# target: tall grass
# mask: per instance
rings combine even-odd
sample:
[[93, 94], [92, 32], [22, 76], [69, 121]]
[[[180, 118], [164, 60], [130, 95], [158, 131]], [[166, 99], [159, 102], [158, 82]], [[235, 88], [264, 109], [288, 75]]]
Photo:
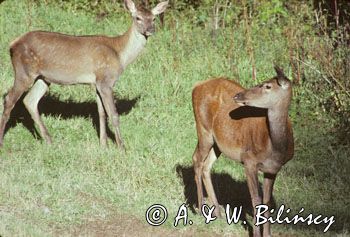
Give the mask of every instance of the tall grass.
[[[76, 235], [70, 230], [98, 219], [110, 223], [115, 214], [137, 219], [146, 226], [144, 215], [150, 205], [160, 203], [166, 206], [169, 212], [169, 219], [162, 228], [173, 230], [172, 223], [179, 206], [186, 201], [193, 204], [194, 186], [191, 157], [197, 141], [191, 104], [191, 89], [196, 82], [215, 76], [227, 76], [249, 86], [273, 76], [273, 63], [277, 60], [289, 75], [293, 73], [288, 65], [288, 41], [281, 32], [268, 34], [268, 29], [254, 36], [254, 44], [257, 80], [251, 80], [251, 66], [245, 43], [243, 26], [221, 29], [213, 41], [209, 29], [193, 25], [185, 17], [177, 18], [178, 13], [170, 10], [167, 16], [166, 26], [150, 38], [143, 53], [123, 74], [114, 89], [121, 112], [121, 132], [127, 148], [126, 154], [120, 153], [110, 139], [109, 148], [103, 149], [99, 145], [96, 129], [97, 110], [94, 89], [89, 86], [51, 86], [49, 94], [42, 99], [39, 108], [54, 142], [52, 146], [47, 146], [37, 135], [29, 115], [24, 109], [22, 102], [18, 103], [13, 113], [0, 155], [0, 236], [15, 236]], [[349, 147], [335, 142], [335, 133], [328, 122], [333, 120], [320, 108], [307, 87], [295, 87], [295, 99], [291, 111], [295, 134], [296, 146], [295, 158], [284, 167], [277, 179], [274, 196], [277, 205], [284, 204], [296, 211], [303, 207], [306, 211], [330, 216], [335, 214], [336, 222], [329, 233], [323, 234], [321, 227], [298, 225], [273, 225], [273, 232], [301, 236], [333, 236], [337, 234], [347, 236], [350, 218], [346, 208], [349, 204]], [[102, 19], [79, 11], [64, 10], [54, 5], [34, 4], [30, 1], [6, 1], [0, 4], [0, 94], [4, 95], [13, 84], [13, 74], [8, 51], [9, 42], [25, 32], [36, 29], [55, 31], [73, 34], [99, 34], [114, 35], [123, 33], [131, 22], [127, 13], [121, 10]], [[219, 196], [232, 195], [226, 199], [233, 202], [247, 191], [243, 169], [240, 165], [225, 159], [219, 159], [213, 170], [215, 185], [220, 191], [228, 187], [235, 191], [219, 192]], [[228, 226], [223, 220], [205, 226], [202, 218], [190, 212], [190, 218], [195, 223], [191, 226], [177, 227], [178, 234], [190, 236], [205, 232], [228, 236], [239, 236], [247, 234], [241, 225]], [[238, 204], [249, 203], [249, 200], [240, 200]], [[315, 81], [318, 75], [309, 74]], [[0, 107], [2, 112], [3, 105], [1, 100]]]

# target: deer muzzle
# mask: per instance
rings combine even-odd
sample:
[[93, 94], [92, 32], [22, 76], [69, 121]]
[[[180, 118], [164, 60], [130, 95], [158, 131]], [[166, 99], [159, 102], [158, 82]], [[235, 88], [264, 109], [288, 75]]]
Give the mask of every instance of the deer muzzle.
[[155, 26], [150, 26], [152, 27], [148, 27], [144, 33], [145, 36], [150, 36], [155, 33]]
[[238, 104], [242, 106], [243, 106], [247, 105], [247, 101], [246, 103], [244, 96], [244, 93], [240, 92], [241, 93], [237, 93], [233, 98], [234, 101]]

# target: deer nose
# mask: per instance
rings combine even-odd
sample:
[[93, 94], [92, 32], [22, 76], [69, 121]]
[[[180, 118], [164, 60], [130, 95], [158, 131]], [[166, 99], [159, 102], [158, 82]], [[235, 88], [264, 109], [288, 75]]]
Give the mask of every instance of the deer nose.
[[243, 99], [242, 98], [243, 93], [241, 92], [239, 93], [237, 93], [233, 98], [235, 101]]
[[144, 33], [144, 35], [149, 36], [150, 36], [155, 33], [155, 27], [149, 27], [149, 29], [148, 27]]
[[148, 28], [148, 32], [153, 33], [151, 34], [155, 33], [155, 26], [150, 26], [152, 27]]

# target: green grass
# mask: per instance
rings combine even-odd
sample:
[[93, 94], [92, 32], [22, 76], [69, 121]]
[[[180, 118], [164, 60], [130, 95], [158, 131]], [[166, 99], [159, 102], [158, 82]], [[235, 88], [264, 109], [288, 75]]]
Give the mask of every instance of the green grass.
[[[126, 111], [121, 117], [121, 132], [126, 145], [127, 153], [123, 154], [109, 140], [109, 148], [101, 149], [93, 121], [97, 114], [94, 89], [89, 86], [51, 86], [50, 91], [41, 104], [42, 117], [54, 141], [53, 145], [48, 146], [41, 140], [36, 139], [28, 128], [32, 127], [28, 114], [20, 111], [11, 119], [16, 122], [6, 133], [4, 145], [0, 152], [0, 236], [50, 236], [59, 233], [70, 236], [70, 229], [95, 220], [108, 220], [115, 215], [133, 216], [146, 225], [144, 217], [147, 207], [159, 202], [168, 208], [169, 218], [163, 228], [173, 230], [173, 220], [180, 205], [187, 201], [184, 192], [186, 188], [178, 170], [191, 171], [193, 150], [197, 141], [191, 104], [191, 91], [195, 83], [213, 76], [235, 77], [242, 85], [252, 85], [256, 83], [250, 79], [251, 68], [245, 48], [242, 29], [227, 29], [219, 33], [215, 43], [211, 40], [209, 32], [202, 28], [190, 26], [186, 19], [176, 19], [178, 24], [169, 24], [150, 38], [144, 51], [134, 63], [128, 67], [114, 88], [116, 96]], [[277, 206], [283, 203], [296, 212], [304, 206], [305, 212], [326, 215], [335, 215], [336, 221], [330, 232], [323, 234], [320, 228], [301, 226], [273, 225], [272, 232], [300, 236], [348, 236], [350, 218], [348, 210], [350, 197], [348, 174], [350, 170], [349, 147], [336, 145], [327, 118], [316, 109], [307, 111], [293, 103], [291, 114], [295, 128], [296, 150], [294, 159], [287, 164], [278, 175], [274, 195]], [[4, 95], [13, 84], [13, 74], [8, 51], [9, 43], [24, 32], [37, 29], [63, 32], [73, 34], [101, 34], [114, 35], [123, 33], [131, 22], [126, 12], [119, 12], [98, 22], [93, 16], [80, 13], [72, 14], [53, 6], [41, 6], [31, 5], [24, 1], [5, 1], [0, 6], [0, 95]], [[256, 59], [259, 82], [273, 76], [272, 63], [288, 52], [283, 37], [279, 36], [256, 42]], [[183, 234], [208, 232], [226, 236], [247, 235], [241, 225], [229, 226], [222, 220], [205, 226], [202, 218], [189, 212], [194, 225], [176, 228]], [[241, 165], [225, 159], [218, 159], [212, 171], [217, 176], [230, 177], [229, 183], [214, 185], [241, 185], [246, 188], [244, 173]], [[296, 96], [302, 94], [303, 88], [296, 88]], [[301, 104], [309, 99], [305, 95], [301, 99]], [[168, 21], [175, 20], [169, 12]], [[17, 107], [24, 109], [20, 101]], [[4, 108], [1, 100], [0, 111]]]

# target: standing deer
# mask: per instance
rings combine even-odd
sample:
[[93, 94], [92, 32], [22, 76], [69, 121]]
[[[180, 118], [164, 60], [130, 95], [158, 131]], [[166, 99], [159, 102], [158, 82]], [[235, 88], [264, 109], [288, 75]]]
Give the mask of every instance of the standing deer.
[[39, 127], [41, 135], [49, 145], [53, 142], [41, 118], [37, 107], [39, 101], [48, 90], [50, 83], [63, 84], [82, 84], [87, 83], [96, 85], [97, 100], [100, 128], [100, 144], [104, 146], [107, 144], [106, 121], [106, 112], [114, 128], [116, 142], [119, 148], [124, 149], [119, 127], [119, 117], [114, 102], [112, 88], [127, 66], [135, 60], [145, 46], [148, 37], [155, 33], [155, 16], [165, 11], [169, 1], [161, 2], [151, 10], [136, 6], [132, 0], [124, 0], [126, 8], [131, 12], [133, 20], [131, 27], [121, 36], [109, 37], [100, 35], [94, 36], [73, 36], [57, 33], [39, 31], [29, 32], [13, 41], [10, 46], [10, 51], [15, 77], [14, 85], [9, 91], [4, 100], [4, 108], [0, 123], [0, 148], [3, 144], [4, 130], [12, 109], [23, 93], [29, 90], [23, 101], [32, 118]]
[[[220, 216], [219, 204], [215, 194], [210, 175], [210, 169], [221, 153], [233, 160], [240, 162], [244, 165], [246, 177], [254, 211], [254, 218], [256, 214], [256, 206], [262, 204], [262, 200], [258, 191], [258, 171], [264, 172], [263, 196], [263, 204], [270, 205], [273, 187], [276, 175], [283, 165], [293, 157], [294, 149], [294, 143], [291, 123], [288, 117], [288, 110], [291, 102], [292, 92], [292, 84], [280, 68], [276, 67], [277, 76], [251, 89], [245, 89], [235, 82], [224, 78], [213, 79], [200, 83], [193, 88], [192, 99], [198, 138], [198, 143], [193, 156], [193, 161], [199, 208], [203, 205], [202, 179], [211, 203], [216, 206], [214, 214]], [[270, 227], [268, 221], [263, 227], [263, 236], [271, 236]], [[260, 227], [254, 226], [254, 237], [261, 236]], [[270, 216], [269, 212], [264, 213], [266, 219]]]

